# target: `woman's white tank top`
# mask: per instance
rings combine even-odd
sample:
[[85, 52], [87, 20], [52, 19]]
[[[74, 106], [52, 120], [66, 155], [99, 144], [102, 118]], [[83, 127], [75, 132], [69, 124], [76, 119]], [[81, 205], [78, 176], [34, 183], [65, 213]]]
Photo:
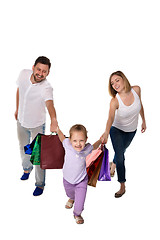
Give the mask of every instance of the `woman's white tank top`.
[[112, 125], [113, 126], [125, 132], [132, 132], [136, 130], [138, 125], [138, 121], [139, 113], [141, 109], [141, 104], [140, 99], [137, 93], [132, 88], [131, 90], [134, 96], [134, 102], [130, 106], [126, 106], [121, 99], [118, 93], [116, 95], [117, 98], [119, 103], [119, 108], [116, 110], [115, 115], [114, 121]]

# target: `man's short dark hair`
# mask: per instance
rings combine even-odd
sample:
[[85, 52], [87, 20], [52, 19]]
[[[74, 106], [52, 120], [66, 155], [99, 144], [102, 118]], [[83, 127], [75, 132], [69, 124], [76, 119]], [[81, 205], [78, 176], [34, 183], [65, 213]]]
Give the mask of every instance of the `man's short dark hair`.
[[38, 63], [39, 63], [43, 64], [48, 65], [48, 66], [50, 70], [51, 64], [50, 60], [46, 57], [45, 56], [41, 56], [37, 58], [34, 64], [35, 67]]

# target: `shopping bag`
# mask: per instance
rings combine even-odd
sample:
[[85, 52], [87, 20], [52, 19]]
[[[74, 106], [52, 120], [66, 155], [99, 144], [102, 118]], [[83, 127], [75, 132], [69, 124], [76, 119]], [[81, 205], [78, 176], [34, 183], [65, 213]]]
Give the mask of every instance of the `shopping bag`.
[[35, 139], [35, 141], [31, 156], [30, 160], [33, 165], [40, 165], [41, 153], [41, 134], [38, 134]]
[[98, 157], [102, 152], [102, 149], [98, 148], [94, 150], [86, 157], [86, 168], [87, 168], [93, 164], [93, 163]]
[[[94, 170], [92, 175], [90, 179], [88, 181], [88, 185], [95, 187], [96, 187], [97, 182], [101, 167], [102, 163], [103, 155], [103, 151], [96, 161], [98, 163]], [[94, 166], [94, 164], [91, 165]]]
[[90, 153], [89, 159], [92, 159], [93, 161], [92, 160], [90, 164], [87, 168], [88, 181], [88, 185], [93, 186], [95, 187], [97, 182], [98, 177], [100, 170], [102, 162], [103, 157], [103, 153], [102, 151], [98, 151], [98, 148], [97, 151], [101, 154], [96, 158], [95, 159], [96, 153], [97, 152], [92, 151], [91, 155]]
[[28, 143], [25, 147], [24, 145], [24, 150], [25, 154], [31, 155], [35, 144], [36, 138], [38, 136], [36, 136], [33, 141], [29, 144]]
[[59, 139], [58, 135], [42, 135], [41, 138], [41, 156], [40, 167], [43, 169], [62, 169], [63, 167], [64, 161], [64, 157], [65, 151], [61, 142]]
[[111, 181], [110, 172], [109, 157], [109, 152], [108, 150], [104, 145], [103, 149], [103, 153], [104, 153], [101, 167], [98, 179], [100, 181]]

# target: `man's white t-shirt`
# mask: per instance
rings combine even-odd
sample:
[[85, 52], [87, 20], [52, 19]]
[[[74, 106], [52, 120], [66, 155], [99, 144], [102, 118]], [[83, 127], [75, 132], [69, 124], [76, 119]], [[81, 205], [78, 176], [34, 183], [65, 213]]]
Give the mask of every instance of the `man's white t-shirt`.
[[28, 128], [35, 128], [45, 123], [46, 119], [46, 115], [45, 102], [48, 100], [53, 100], [53, 89], [50, 84], [47, 80], [43, 80], [42, 82], [38, 83], [32, 84], [31, 80], [31, 76], [33, 72], [32, 70], [22, 70], [17, 81], [17, 83], [19, 90], [19, 103], [18, 116], [18, 120], [23, 127]]

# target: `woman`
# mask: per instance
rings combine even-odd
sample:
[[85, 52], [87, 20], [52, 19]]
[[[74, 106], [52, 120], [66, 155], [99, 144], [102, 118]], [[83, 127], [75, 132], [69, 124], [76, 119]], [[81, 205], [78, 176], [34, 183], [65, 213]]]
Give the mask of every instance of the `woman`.
[[111, 140], [115, 154], [114, 157], [113, 162], [111, 165], [111, 175], [114, 175], [115, 169], [117, 170], [118, 180], [120, 183], [120, 189], [115, 195], [116, 198], [121, 197], [125, 192], [125, 180], [126, 182], [125, 173], [125, 166], [124, 164], [125, 158], [124, 154], [126, 149], [130, 144], [134, 137], [136, 133], [138, 122], [138, 117], [140, 112], [142, 120], [141, 133], [145, 132], [146, 128], [146, 124], [145, 119], [143, 106], [141, 100], [141, 90], [139, 86], [133, 86], [132, 88], [126, 76], [120, 71], [112, 73], [109, 79], [109, 92], [112, 97], [110, 104], [109, 114], [105, 132], [101, 137], [102, 142], [107, 143], [108, 137], [110, 132]]

